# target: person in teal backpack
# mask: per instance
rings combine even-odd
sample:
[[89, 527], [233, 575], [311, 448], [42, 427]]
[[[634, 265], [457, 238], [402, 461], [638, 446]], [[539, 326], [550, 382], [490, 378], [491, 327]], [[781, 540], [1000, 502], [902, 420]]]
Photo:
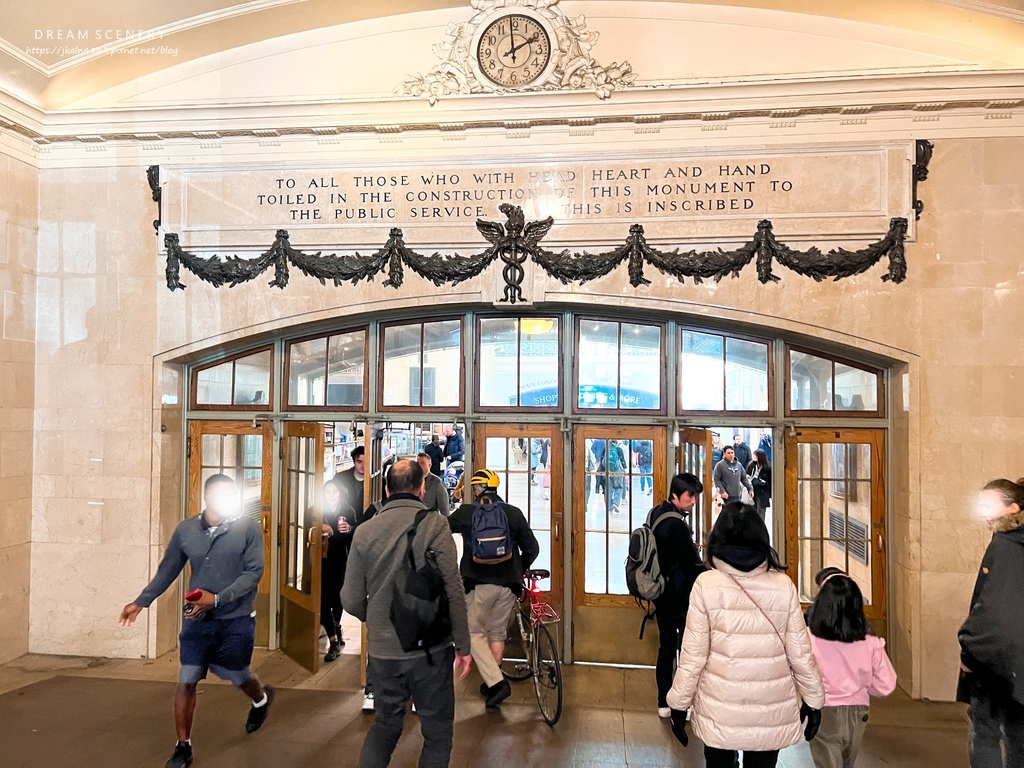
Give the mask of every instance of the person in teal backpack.
[[497, 493], [501, 480], [495, 471], [482, 469], [474, 473], [469, 481], [474, 501], [460, 506], [448, 519], [451, 531], [462, 535], [464, 544], [460, 570], [466, 591], [472, 655], [483, 678], [481, 690], [488, 708], [497, 708], [511, 693], [511, 688], [500, 669], [510, 614], [522, 590], [523, 574], [535, 561], [540, 551], [539, 543], [520, 509], [503, 501]]

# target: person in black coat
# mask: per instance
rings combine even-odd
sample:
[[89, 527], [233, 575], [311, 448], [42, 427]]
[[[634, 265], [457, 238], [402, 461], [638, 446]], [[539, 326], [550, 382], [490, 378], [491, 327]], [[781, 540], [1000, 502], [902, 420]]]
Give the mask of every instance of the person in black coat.
[[656, 619], [659, 631], [659, 648], [656, 665], [656, 680], [658, 696], [658, 715], [666, 719], [672, 715], [665, 698], [671, 688], [675, 662], [686, 620], [691, 590], [697, 577], [706, 570], [694, 544], [691, 530], [684, 517], [693, 509], [698, 497], [704, 491], [702, 482], [689, 472], [674, 476], [670, 487], [669, 498], [649, 513], [647, 523], [652, 526], [660, 570], [666, 584], [662, 595], [654, 601]]
[[770, 506], [772, 490], [772, 467], [764, 450], [758, 449], [754, 452], [755, 458], [745, 467], [753, 489], [754, 507], [763, 522], [766, 518], [766, 509]]
[[343, 585], [348, 556], [355, 524], [355, 511], [349, 502], [345, 484], [336, 474], [324, 484], [324, 504], [321, 528], [323, 547], [321, 567], [321, 595], [320, 620], [329, 640], [329, 648], [324, 658], [325, 663], [335, 661], [341, 653], [340, 649], [344, 642], [341, 631], [341, 624], [343, 608], [340, 593]]
[[431, 461], [430, 473], [440, 477], [442, 476], [442, 472], [441, 465], [444, 459], [444, 449], [440, 444], [438, 435], [433, 434], [430, 442], [423, 447], [423, 452], [429, 456]]
[[994, 534], [983, 558], [972, 597], [970, 611], [958, 634], [961, 650], [961, 673], [956, 700], [969, 703], [970, 731], [969, 749], [972, 768], [1007, 768], [1024, 765], [1024, 586], [1024, 481], [1023, 477], [1015, 483], [1006, 479], [994, 480], [985, 485], [979, 496], [979, 509]]
[[741, 434], [735, 434], [733, 440], [733, 444], [736, 460], [745, 468], [753, 459], [752, 453], [750, 447], [744, 441]]

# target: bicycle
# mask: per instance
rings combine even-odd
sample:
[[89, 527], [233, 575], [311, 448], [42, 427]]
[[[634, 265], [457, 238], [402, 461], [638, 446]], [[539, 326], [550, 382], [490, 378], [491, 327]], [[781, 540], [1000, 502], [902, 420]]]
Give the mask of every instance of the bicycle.
[[541, 569], [535, 569], [524, 572], [524, 589], [519, 601], [518, 610], [514, 611], [511, 623], [517, 628], [526, 660], [504, 665], [503, 672], [507, 679], [517, 682], [524, 681], [532, 676], [537, 700], [542, 716], [547, 724], [553, 726], [558, 722], [562, 711], [563, 699], [563, 684], [560, 659], [557, 647], [546, 625], [562, 621], [553, 607], [540, 597], [539, 581], [550, 577], [550, 571]]

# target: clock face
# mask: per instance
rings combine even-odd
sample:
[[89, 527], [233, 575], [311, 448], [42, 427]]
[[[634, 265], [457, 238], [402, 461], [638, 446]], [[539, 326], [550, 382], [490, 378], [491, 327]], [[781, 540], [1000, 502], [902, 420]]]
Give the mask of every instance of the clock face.
[[547, 31], [536, 19], [525, 15], [511, 14], [496, 19], [486, 26], [479, 41], [477, 51], [477, 61], [484, 76], [497, 85], [509, 88], [520, 88], [535, 82], [544, 72], [551, 58], [551, 43]]

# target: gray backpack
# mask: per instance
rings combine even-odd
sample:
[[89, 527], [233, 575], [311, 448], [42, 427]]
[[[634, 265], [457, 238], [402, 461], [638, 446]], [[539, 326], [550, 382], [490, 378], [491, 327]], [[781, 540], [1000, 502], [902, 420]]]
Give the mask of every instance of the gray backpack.
[[646, 522], [631, 533], [625, 567], [627, 587], [639, 606], [645, 610], [645, 616], [640, 628], [640, 639], [642, 639], [646, 623], [653, 617], [652, 602], [660, 597], [664, 591], [665, 581], [660, 569], [654, 530], [664, 520], [671, 518], [682, 520], [686, 519], [679, 513], [672, 510], [661, 513], [650, 525]]

